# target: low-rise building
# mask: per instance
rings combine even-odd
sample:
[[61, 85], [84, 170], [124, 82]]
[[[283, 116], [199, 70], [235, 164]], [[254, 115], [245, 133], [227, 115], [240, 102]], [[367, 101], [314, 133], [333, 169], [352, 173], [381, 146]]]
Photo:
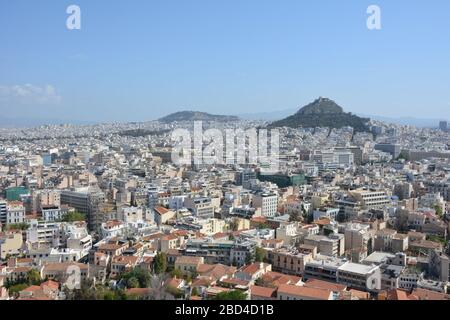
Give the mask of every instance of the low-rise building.
[[15, 232], [8, 232], [0, 233], [0, 258], [5, 260], [8, 256], [15, 255], [19, 254], [23, 244], [23, 238], [22, 233], [18, 231], [17, 232], [13, 231]]
[[186, 274], [187, 273], [192, 273], [190, 274], [196, 273], [200, 265], [204, 264], [204, 258], [202, 257], [188, 256], [180, 256], [176, 258], [175, 263], [175, 269], [177, 269]]
[[326, 289], [312, 288], [304, 286], [298, 286], [286, 284], [282, 284], [284, 285], [280, 285], [277, 291], [277, 296], [278, 300], [334, 300], [332, 291]]

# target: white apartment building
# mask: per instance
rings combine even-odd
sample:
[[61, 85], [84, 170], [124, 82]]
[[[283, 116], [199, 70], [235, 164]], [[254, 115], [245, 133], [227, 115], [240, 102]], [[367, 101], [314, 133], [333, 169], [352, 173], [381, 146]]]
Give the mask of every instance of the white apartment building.
[[169, 208], [176, 211], [182, 209], [184, 206], [185, 199], [187, 198], [187, 195], [178, 195], [174, 196], [171, 196], [169, 200]]
[[122, 207], [120, 211], [119, 217], [121, 218], [118, 218], [126, 223], [134, 223], [143, 222], [145, 219], [146, 212], [145, 212], [144, 208], [140, 207], [141, 208], [135, 207]]
[[278, 209], [278, 197], [276, 194], [272, 193], [258, 193], [253, 196], [253, 207], [257, 208], [261, 208], [261, 215], [265, 217], [275, 217], [277, 213]]
[[42, 217], [44, 221], [48, 222], [57, 221], [61, 221], [68, 212], [68, 207], [66, 206], [58, 207], [60, 206], [43, 206], [42, 209]]
[[351, 194], [356, 200], [360, 202], [362, 208], [367, 210], [374, 209], [381, 209], [385, 207], [390, 204], [389, 197], [385, 191], [376, 191], [361, 189], [351, 192]]
[[210, 198], [206, 197], [190, 197], [185, 199], [185, 207], [192, 211], [193, 215], [194, 215], [200, 218], [213, 218], [214, 216], [215, 208]]
[[38, 222], [36, 219], [30, 222], [30, 227], [27, 229], [26, 234], [27, 241], [34, 247], [40, 247], [44, 246], [58, 247], [62, 245], [63, 241], [63, 235], [61, 232], [60, 227], [61, 223], [49, 222]]
[[322, 208], [324, 209], [320, 209], [314, 210], [313, 214], [314, 222], [323, 218], [327, 218], [332, 220], [335, 221], [340, 211], [340, 209], [338, 208]]
[[25, 209], [22, 203], [20, 202], [8, 202], [6, 216], [6, 224], [11, 224], [24, 223], [25, 219]]
[[369, 291], [376, 291], [381, 289], [381, 271], [379, 266], [371, 265], [366, 265], [357, 263], [347, 262], [338, 268], [337, 277], [337, 282], [358, 290]]
[[291, 223], [279, 225], [281, 226], [276, 229], [276, 239], [279, 240], [283, 240], [283, 242], [287, 245], [293, 245], [300, 242], [300, 239], [302, 234], [298, 232], [298, 224], [297, 222], [293, 222]]
[[35, 263], [40, 264], [54, 263], [71, 262], [76, 262], [80, 260], [83, 256], [81, 250], [66, 248], [43, 248], [35, 250], [29, 250], [26, 255], [27, 258], [32, 259]]
[[350, 166], [354, 164], [354, 155], [351, 151], [347, 150], [338, 150], [340, 151], [332, 150], [327, 151], [315, 151], [313, 155], [313, 160], [318, 163], [324, 164], [328, 166], [332, 165], [336, 166]]
[[120, 236], [124, 235], [127, 229], [125, 224], [121, 221], [116, 220], [112, 220], [101, 224], [101, 233], [104, 238], [108, 238]]

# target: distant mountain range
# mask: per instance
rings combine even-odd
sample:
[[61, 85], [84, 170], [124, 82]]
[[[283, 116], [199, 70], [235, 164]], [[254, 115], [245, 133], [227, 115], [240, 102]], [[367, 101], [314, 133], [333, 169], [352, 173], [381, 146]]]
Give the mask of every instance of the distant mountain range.
[[285, 109], [277, 111], [266, 112], [252, 113], [238, 114], [237, 116], [242, 119], [247, 120], [253, 120], [270, 121], [274, 121], [282, 119], [287, 117], [293, 114], [298, 111], [298, 109], [294, 109], [290, 108], [292, 109]]
[[186, 121], [216, 121], [221, 122], [236, 121], [240, 121], [239, 117], [235, 116], [225, 115], [215, 115], [203, 112], [193, 111], [180, 111], [182, 112], [177, 112], [164, 117], [158, 120], [158, 121], [166, 123]]
[[23, 128], [40, 126], [45, 125], [58, 125], [63, 124], [82, 125], [86, 125], [95, 124], [95, 121], [87, 121], [71, 119], [70, 120], [66, 119], [36, 118], [26, 117], [0, 117], [0, 128]]
[[370, 120], [369, 118], [362, 118], [353, 114], [344, 112], [343, 108], [331, 99], [319, 97], [320, 98], [302, 108], [296, 113], [293, 115], [278, 121], [271, 123], [269, 127], [291, 127], [295, 128], [302, 127], [319, 127], [340, 128], [349, 126], [360, 132], [369, 131], [367, 124]]
[[[277, 111], [240, 114], [236, 116], [222, 115], [212, 115], [202, 112], [187, 111], [175, 113], [159, 120], [164, 121], [163, 119], [168, 118], [170, 123], [170, 118], [199, 120], [212, 119], [216, 121], [237, 121], [238, 119], [249, 120], [258, 120], [271, 122], [283, 119], [297, 113], [298, 109], [285, 109]], [[0, 128], [19, 128], [32, 127], [44, 125], [57, 125], [61, 124], [84, 125], [89, 125], [104, 122], [93, 120], [89, 121], [74, 119], [58, 119], [46, 118], [24, 117], [2, 117], [0, 119]], [[356, 113], [357, 116], [399, 125], [408, 125], [426, 128], [437, 128], [439, 124], [443, 119], [434, 118], [428, 119], [424, 118], [404, 117], [388, 117]], [[175, 121], [184, 121], [182, 120], [172, 120]]]
[[426, 119], [410, 117], [387, 117], [374, 115], [356, 114], [363, 117], [368, 117], [374, 120], [400, 125], [406, 125], [424, 128], [436, 128], [439, 126], [439, 122], [444, 119]]

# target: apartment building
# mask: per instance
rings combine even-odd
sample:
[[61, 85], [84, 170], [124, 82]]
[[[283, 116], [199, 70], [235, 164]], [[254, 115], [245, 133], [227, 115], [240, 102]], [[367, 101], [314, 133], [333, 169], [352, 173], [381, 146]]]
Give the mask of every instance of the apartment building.
[[88, 224], [89, 230], [99, 230], [101, 226], [105, 219], [101, 211], [102, 206], [105, 202], [105, 194], [97, 188], [85, 187], [87, 188], [79, 188], [71, 190], [65, 190], [61, 191], [61, 204], [64, 204], [74, 208], [78, 211], [87, 215]]
[[186, 242], [186, 248], [181, 250], [182, 255], [197, 256], [204, 257], [206, 264], [214, 264], [219, 263], [227, 265], [244, 266], [253, 253], [255, 248], [255, 243], [247, 241], [241, 242], [237, 242], [229, 240], [216, 240], [208, 238], [201, 239], [191, 239]]
[[370, 265], [372, 266], [357, 263], [347, 262], [338, 268], [337, 277], [337, 282], [351, 288], [364, 291], [376, 291], [381, 289], [381, 271], [379, 266]]
[[345, 237], [345, 251], [368, 251], [369, 247], [371, 244], [372, 236], [370, 233], [370, 226], [365, 224], [355, 223], [350, 223], [346, 225], [344, 233]]
[[204, 264], [204, 258], [202, 257], [190, 256], [180, 256], [176, 258], [174, 267], [182, 272], [186, 274], [191, 272], [191, 274], [196, 273], [200, 265]]
[[185, 207], [189, 209], [193, 214], [194, 215], [200, 218], [214, 218], [215, 207], [212, 202], [211, 198], [207, 197], [189, 197], [185, 199]]
[[1, 233], [0, 231], [0, 258], [5, 260], [8, 255], [14, 255], [19, 253], [21, 248], [22, 248], [23, 242], [22, 232], [7, 232]]
[[291, 222], [293, 223], [288, 223], [280, 225], [276, 230], [276, 239], [278, 240], [282, 240], [286, 245], [291, 246], [289, 245], [294, 245], [301, 242], [301, 240], [304, 236], [303, 234], [299, 232], [299, 223], [295, 222]]
[[25, 213], [25, 208], [22, 202], [16, 201], [11, 201], [7, 203], [6, 220], [6, 224], [15, 224], [24, 223], [26, 214]]
[[376, 231], [374, 241], [374, 251], [384, 251], [396, 253], [399, 252], [405, 252], [408, 248], [409, 241], [408, 235], [404, 234], [397, 233], [397, 231], [392, 229], [384, 229]]
[[275, 217], [277, 213], [278, 209], [278, 197], [275, 193], [271, 193], [261, 192], [253, 195], [252, 202], [254, 208], [260, 208], [261, 210], [261, 215], [268, 218]]
[[321, 219], [324, 218], [330, 219], [334, 221], [337, 219], [339, 212], [340, 214], [340, 209], [338, 208], [322, 208], [314, 210], [313, 215], [314, 222]]
[[304, 280], [312, 279], [316, 279], [333, 282], [337, 282], [338, 277], [337, 275], [339, 267], [345, 264], [347, 261], [343, 259], [328, 256], [318, 255], [312, 260], [308, 261], [305, 265]]
[[42, 218], [43, 220], [48, 222], [55, 221], [61, 221], [64, 217], [64, 216], [68, 214], [68, 206], [64, 205], [63, 206], [49, 205], [45, 205], [41, 207], [41, 212]]
[[159, 226], [163, 224], [165, 224], [170, 220], [176, 217], [176, 212], [173, 211], [160, 206], [156, 206], [154, 209], [154, 219], [155, 223]]
[[304, 239], [304, 244], [314, 246], [318, 248], [318, 253], [329, 256], [342, 256], [344, 253], [344, 235], [337, 234], [330, 238], [330, 237], [318, 235], [313, 235], [309, 236]]
[[302, 253], [297, 249], [292, 247], [290, 248], [282, 248], [268, 251], [267, 257], [272, 265], [272, 270], [286, 274], [287, 274], [300, 276], [304, 274], [305, 266], [307, 262], [312, 261], [313, 257], [313, 253]]
[[26, 231], [27, 240], [33, 248], [46, 247], [58, 247], [64, 245], [63, 233], [61, 229], [61, 223], [53, 222], [47, 222], [35, 220], [32, 220], [29, 227]]
[[69, 278], [75, 276], [78, 280], [83, 281], [88, 279], [89, 275], [89, 265], [81, 263], [71, 262], [64, 262], [60, 263], [51, 263], [45, 264], [42, 268], [41, 273], [41, 277], [65, 283]]
[[360, 190], [350, 191], [351, 196], [355, 198], [361, 205], [362, 209], [370, 210], [371, 209], [382, 209], [389, 205], [391, 201], [385, 191], [381, 191], [362, 189], [358, 189]]
[[277, 299], [280, 300], [334, 300], [333, 291], [326, 289], [312, 288], [304, 286], [299, 286], [287, 284], [283, 284], [278, 287], [277, 294]]

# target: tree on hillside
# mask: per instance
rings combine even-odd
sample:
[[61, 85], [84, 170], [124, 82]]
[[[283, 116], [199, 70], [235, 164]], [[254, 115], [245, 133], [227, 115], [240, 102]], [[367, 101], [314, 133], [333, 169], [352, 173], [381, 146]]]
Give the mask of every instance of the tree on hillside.
[[159, 252], [155, 257], [153, 264], [153, 267], [154, 273], [159, 274], [166, 272], [167, 268], [167, 257], [165, 253], [161, 252]]
[[247, 298], [246, 294], [241, 291], [235, 290], [232, 291], [219, 293], [211, 300], [220, 300], [218, 301], [227, 300], [246, 300]]
[[439, 205], [435, 205], [434, 208], [436, 212], [436, 215], [441, 218], [443, 217], [444, 213], [441, 206]]
[[28, 270], [27, 276], [28, 284], [31, 285], [40, 285], [42, 281], [41, 276], [38, 270], [33, 269], [29, 271]]
[[63, 219], [64, 222], [71, 222], [86, 221], [86, 215], [77, 211], [73, 211], [75, 212], [70, 212], [65, 215]]
[[151, 280], [151, 276], [150, 272], [140, 268], [134, 268], [133, 270], [123, 273], [121, 277], [124, 283], [127, 288], [147, 288], [149, 285]]
[[258, 262], [263, 262], [265, 258], [265, 250], [263, 248], [257, 247], [255, 249], [255, 261]]

